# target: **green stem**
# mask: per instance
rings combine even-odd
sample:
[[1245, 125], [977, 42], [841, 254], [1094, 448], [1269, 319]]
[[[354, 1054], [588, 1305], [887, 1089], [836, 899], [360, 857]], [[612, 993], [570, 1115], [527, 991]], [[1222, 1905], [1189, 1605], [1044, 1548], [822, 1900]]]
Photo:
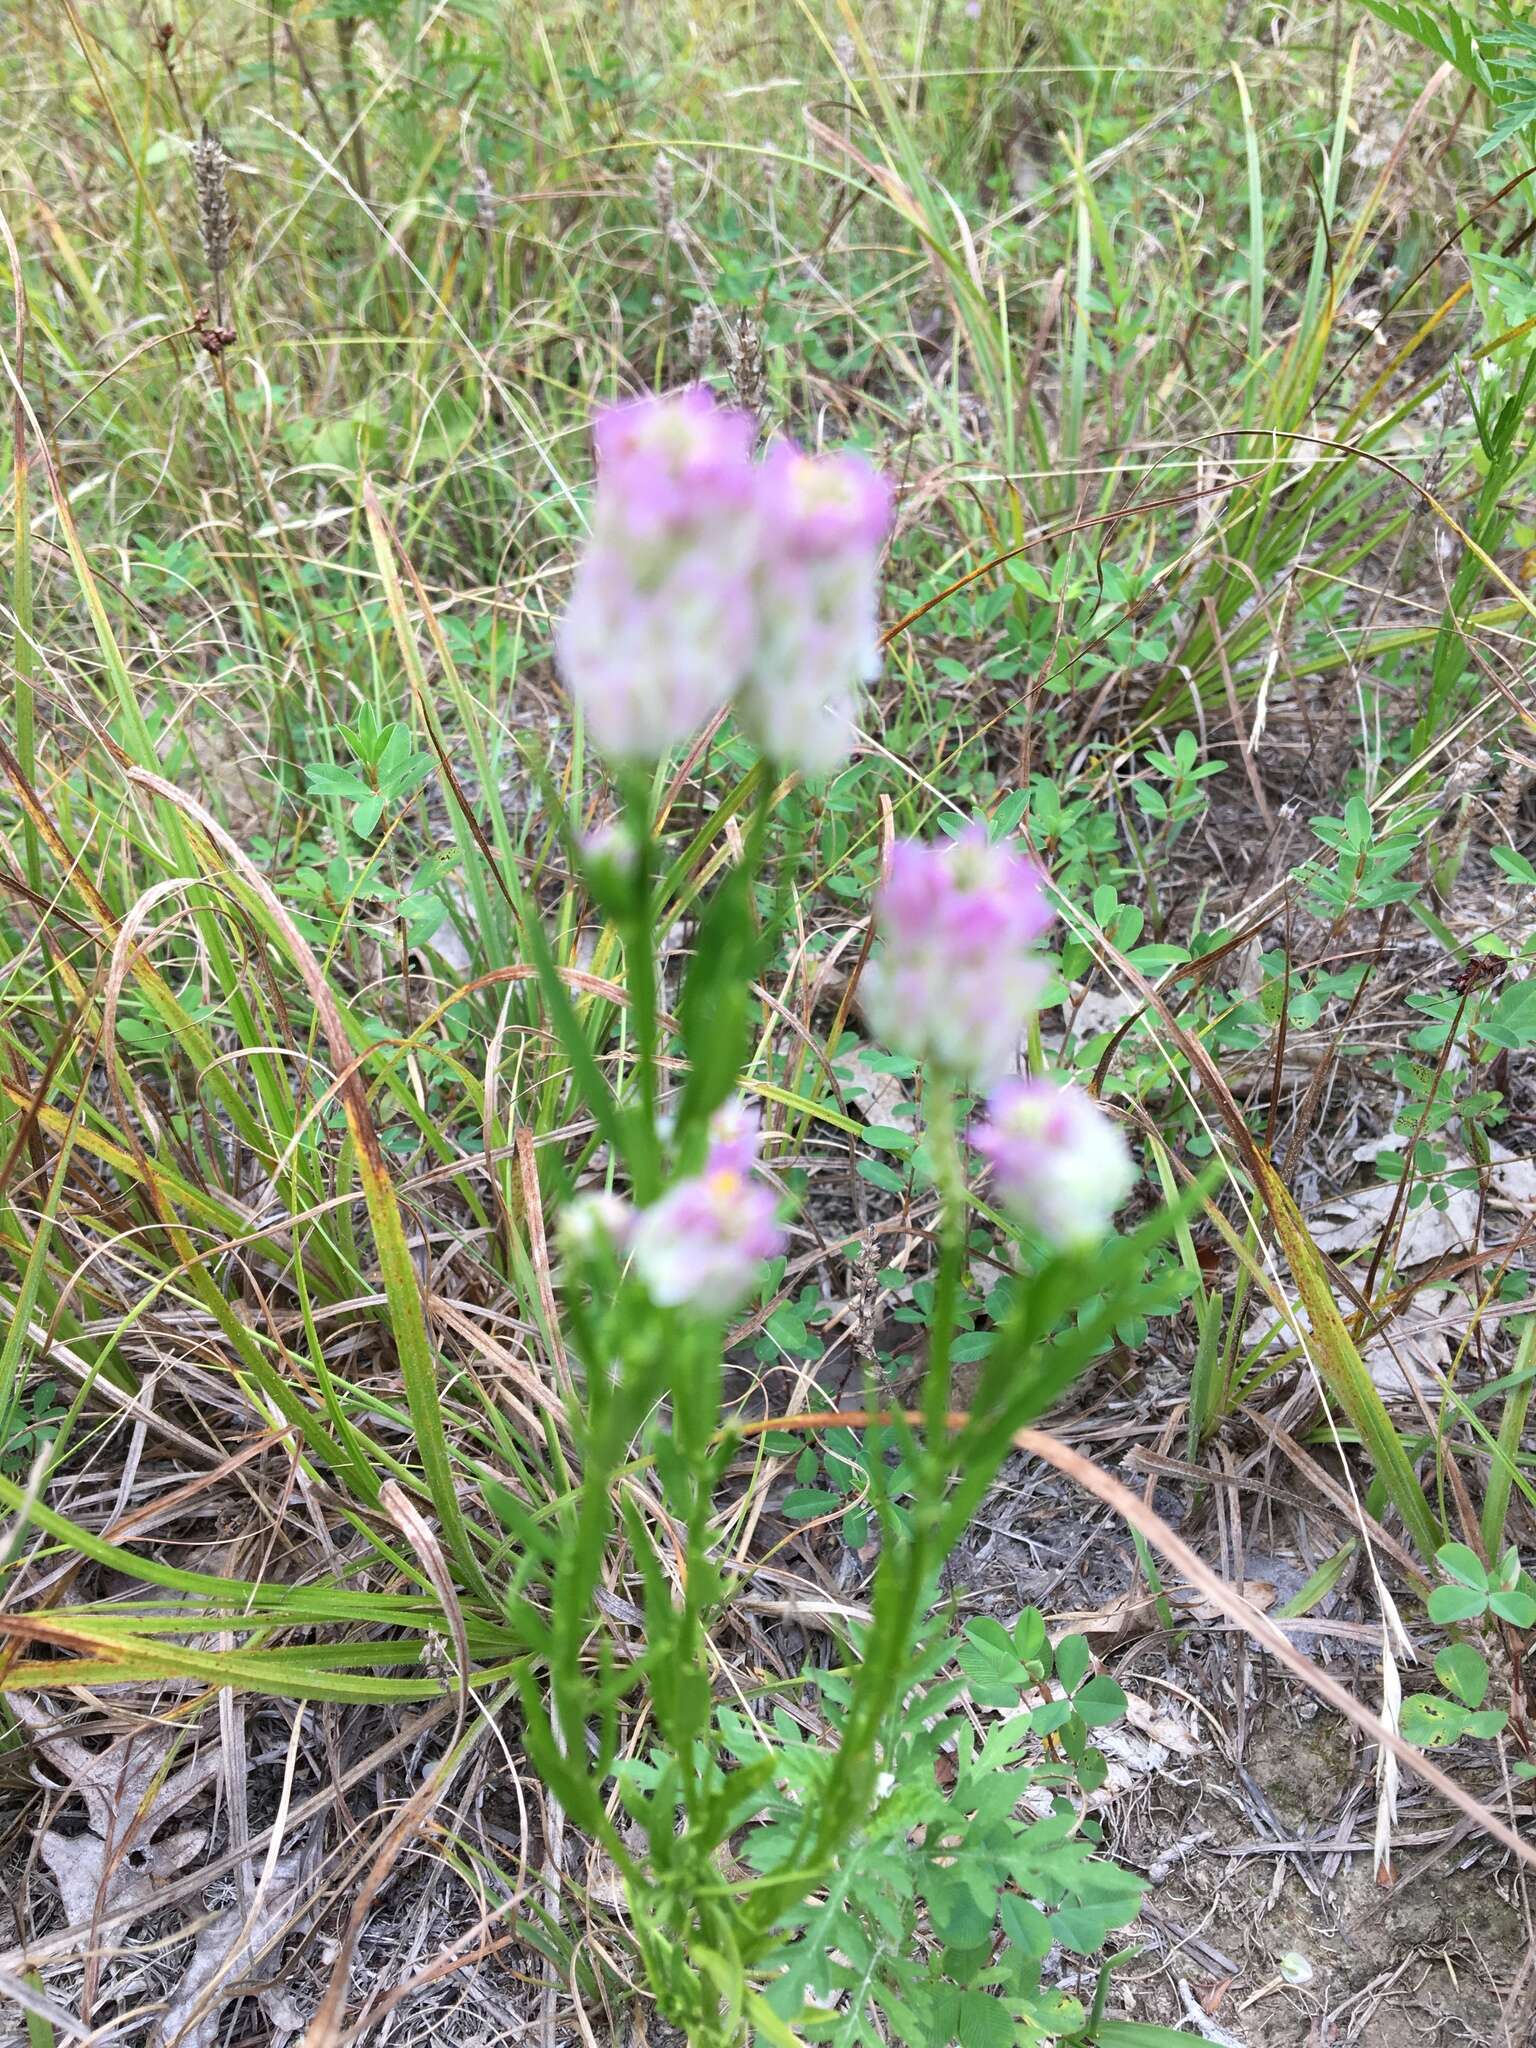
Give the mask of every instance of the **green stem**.
[[636, 870], [630, 908], [621, 933], [640, 1099], [631, 1115], [630, 1171], [635, 1198], [643, 1207], [660, 1191], [661, 1167], [657, 1120], [658, 1098], [658, 965], [655, 941], [655, 894], [652, 793], [650, 785], [642, 770], [626, 776], [621, 785], [625, 822], [636, 853]]
[[1494, 1456], [1488, 1474], [1481, 1520], [1481, 1535], [1489, 1559], [1496, 1562], [1503, 1543], [1516, 1460], [1532, 1393], [1531, 1367], [1536, 1357], [1536, 1314], [1525, 1319], [1512, 1372], [1516, 1383], [1510, 1388], [1500, 1420]]
[[926, 1459], [932, 1471], [947, 1470], [948, 1442], [946, 1419], [950, 1405], [953, 1341], [960, 1282], [966, 1249], [966, 1191], [956, 1123], [954, 1085], [948, 1074], [930, 1074], [925, 1095], [929, 1148], [939, 1193], [939, 1256], [930, 1329], [929, 1359], [923, 1390]]
[[805, 1825], [805, 1852], [789, 1858], [793, 1876], [760, 1884], [754, 1934], [760, 1934], [789, 1907], [791, 1885], [803, 1895], [861, 1822], [870, 1802], [880, 1729], [904, 1685], [912, 1642], [932, 1576], [945, 1547], [946, 1503], [953, 1471], [954, 1444], [948, 1428], [955, 1320], [966, 1249], [968, 1206], [958, 1134], [954, 1083], [948, 1074], [931, 1073], [925, 1098], [929, 1144], [940, 1197], [940, 1244], [923, 1397], [925, 1445], [916, 1465], [916, 1492], [909, 1535], [888, 1520], [869, 1630], [821, 1813]]

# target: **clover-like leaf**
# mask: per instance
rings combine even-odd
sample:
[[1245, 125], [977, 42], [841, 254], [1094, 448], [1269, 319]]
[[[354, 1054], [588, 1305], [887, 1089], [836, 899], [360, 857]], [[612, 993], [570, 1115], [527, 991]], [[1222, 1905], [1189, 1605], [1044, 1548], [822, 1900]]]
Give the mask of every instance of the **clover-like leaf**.
[[1043, 1618], [1037, 1608], [1029, 1607], [1020, 1613], [1013, 1632], [1013, 1643], [1017, 1656], [1022, 1663], [1040, 1672], [1046, 1667], [1049, 1653], [1049, 1645]]
[[1429, 1748], [1443, 1747], [1455, 1742], [1466, 1732], [1471, 1717], [1465, 1708], [1435, 1693], [1418, 1693], [1405, 1700], [1401, 1713], [1400, 1726], [1403, 1737], [1418, 1747]]
[[1107, 1759], [1101, 1750], [1086, 1746], [1074, 1766], [1079, 1789], [1089, 1795], [1101, 1789], [1108, 1781], [1109, 1768]]
[[1012, 1638], [993, 1616], [980, 1616], [966, 1626], [966, 1642], [959, 1650], [957, 1659], [969, 1682], [974, 1701], [980, 1707], [1003, 1708], [1013, 1706], [1028, 1675], [1020, 1664]]
[[1441, 1547], [1436, 1555], [1437, 1562], [1448, 1577], [1465, 1586], [1480, 1591], [1486, 1591], [1490, 1582], [1483, 1563], [1467, 1545], [1452, 1541]]
[[1057, 1676], [1064, 1689], [1074, 1694], [1088, 1673], [1091, 1663], [1091, 1651], [1085, 1638], [1080, 1635], [1068, 1635], [1055, 1646], [1055, 1659]]
[[1051, 1927], [1057, 1941], [1065, 1948], [1081, 1955], [1091, 1955], [1102, 1946], [1108, 1934], [1134, 1916], [1137, 1902], [1134, 1897], [1121, 1902], [1075, 1904], [1060, 1908], [1051, 1917]]
[[1489, 1676], [1487, 1663], [1480, 1653], [1469, 1643], [1454, 1643], [1443, 1648], [1435, 1658], [1434, 1667], [1436, 1675], [1446, 1690], [1469, 1708], [1475, 1710], [1481, 1708], [1487, 1692]]
[[1050, 1734], [1062, 1729], [1071, 1720], [1074, 1710], [1070, 1699], [1055, 1699], [1046, 1702], [1032, 1711], [1029, 1718], [1031, 1728], [1038, 1734]]
[[1488, 1594], [1462, 1585], [1450, 1585], [1436, 1588], [1428, 1596], [1427, 1609], [1430, 1618], [1437, 1623], [1446, 1624], [1472, 1619], [1482, 1614], [1488, 1604]]
[[934, 1932], [948, 1945], [967, 1946], [983, 1942], [992, 1929], [996, 1908], [996, 1896], [983, 1866], [962, 1857], [949, 1865], [930, 1869], [924, 1876], [924, 1888]]
[[1042, 1910], [1031, 1901], [1014, 1892], [1005, 1892], [1000, 1899], [1000, 1914], [1003, 1931], [1024, 1956], [1036, 1961], [1043, 1960], [1051, 1948], [1053, 1939], [1050, 1923]]
[[323, 763], [307, 767], [305, 772], [308, 786], [312, 793], [354, 800], [368, 799], [373, 793], [371, 785], [354, 771], [344, 767]]
[[1075, 1693], [1072, 1705], [1088, 1727], [1109, 1725], [1123, 1716], [1127, 1705], [1126, 1695], [1116, 1681], [1106, 1673], [1098, 1673], [1088, 1679]]
[[1508, 1721], [1507, 1713], [1498, 1709], [1486, 1709], [1469, 1715], [1465, 1733], [1481, 1739], [1490, 1739], [1502, 1732]]

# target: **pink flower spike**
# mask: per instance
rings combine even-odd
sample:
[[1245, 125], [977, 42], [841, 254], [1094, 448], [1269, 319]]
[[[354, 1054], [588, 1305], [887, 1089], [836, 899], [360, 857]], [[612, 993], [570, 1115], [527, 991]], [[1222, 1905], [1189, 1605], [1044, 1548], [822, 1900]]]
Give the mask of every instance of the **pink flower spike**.
[[743, 727], [775, 766], [819, 778], [840, 766], [853, 750], [861, 691], [879, 673], [878, 582], [880, 551], [891, 525], [892, 493], [888, 482], [860, 455], [851, 452], [811, 457], [782, 441], [772, 449], [759, 470], [759, 550], [755, 576], [758, 640], [737, 708]]
[[875, 897], [874, 916], [881, 944], [867, 965], [861, 983], [861, 1003], [870, 1028], [895, 1050], [937, 1062], [954, 1073], [995, 1081], [1015, 1067], [1021, 1037], [1047, 986], [1050, 966], [1035, 947], [1053, 919], [1036, 861], [1009, 843], [991, 844], [979, 825], [951, 842], [896, 841], [891, 850], [885, 879]]
[[579, 563], [555, 638], [556, 662], [599, 750], [617, 762], [651, 763], [691, 736], [731, 699], [752, 657], [755, 629], [752, 575], [757, 546], [757, 473], [750, 459], [753, 424], [747, 416], [717, 408], [709, 392], [696, 388], [678, 394], [634, 400], [605, 410], [596, 421], [598, 473], [589, 544]]
[[727, 1149], [713, 1154], [702, 1173], [681, 1181], [641, 1214], [630, 1239], [631, 1261], [654, 1301], [660, 1306], [689, 1307], [703, 1315], [727, 1315], [739, 1306], [758, 1283], [762, 1264], [782, 1252], [788, 1239], [776, 1220], [776, 1199], [768, 1187], [755, 1183]]
[[988, 1099], [986, 1120], [971, 1129], [970, 1142], [991, 1167], [1000, 1201], [1023, 1223], [1059, 1250], [1087, 1249], [1105, 1237], [1114, 1213], [1136, 1184], [1136, 1169], [1121, 1128], [1079, 1087], [1037, 1080], [1013, 1080], [1001, 1084]]

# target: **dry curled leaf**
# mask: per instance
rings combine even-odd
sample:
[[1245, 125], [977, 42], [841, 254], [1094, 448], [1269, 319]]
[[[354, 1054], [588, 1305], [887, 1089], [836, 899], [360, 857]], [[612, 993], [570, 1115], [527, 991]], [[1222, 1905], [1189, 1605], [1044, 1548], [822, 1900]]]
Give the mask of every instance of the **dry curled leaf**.
[[[1495, 1202], [1519, 1206], [1536, 1202], [1536, 1158], [1515, 1152], [1499, 1141], [1491, 1141], [1489, 1148], [1488, 1184], [1490, 1196]], [[1372, 1163], [1384, 1153], [1401, 1153], [1409, 1142], [1404, 1134], [1393, 1132], [1360, 1143], [1352, 1148], [1351, 1157], [1359, 1163]], [[1476, 1162], [1464, 1151], [1447, 1150], [1445, 1171], [1476, 1170]]]
[[[1378, 1392], [1388, 1401], [1438, 1397], [1442, 1382], [1440, 1372], [1451, 1360], [1465, 1298], [1454, 1290], [1422, 1288], [1378, 1330], [1371, 1331], [1361, 1342], [1361, 1357]], [[1254, 1351], [1283, 1352], [1292, 1349], [1297, 1341], [1290, 1322], [1265, 1313], [1251, 1320], [1243, 1334], [1243, 1343]], [[1304, 1308], [1296, 1308], [1291, 1321], [1305, 1335], [1312, 1325]]]
[[1465, 1298], [1454, 1290], [1420, 1289], [1383, 1330], [1362, 1344], [1362, 1355], [1373, 1381], [1385, 1399], [1412, 1397], [1416, 1389], [1428, 1399], [1437, 1398], [1442, 1384], [1440, 1368], [1450, 1365], [1453, 1349], [1452, 1332], [1459, 1318], [1447, 1311], [1448, 1304], [1457, 1303], [1466, 1308]]
[[[56, 1714], [40, 1699], [20, 1692], [7, 1701], [13, 1714], [33, 1739], [39, 1783], [48, 1783], [50, 1772], [66, 1779], [68, 1789], [84, 1801], [91, 1830], [104, 1837], [125, 1834], [156, 1780], [161, 1777], [177, 1738], [169, 1731], [143, 1726], [118, 1734], [101, 1749], [91, 1749], [71, 1731], [72, 1722]], [[218, 1752], [209, 1750], [165, 1776], [152, 1794], [153, 1825], [147, 1819], [139, 1831], [149, 1833], [180, 1809], [219, 1773]]]
[[210, 1836], [206, 1828], [182, 1829], [147, 1845], [116, 1854], [107, 1840], [92, 1831], [70, 1836], [53, 1829], [43, 1833], [38, 1847], [41, 1859], [56, 1883], [68, 1925], [86, 1930], [103, 1913], [138, 1903], [151, 1908], [159, 1885], [189, 1867], [206, 1848]]
[[[1158, 1595], [1142, 1585], [1096, 1609], [1066, 1611], [1049, 1617], [1052, 1634], [1081, 1634], [1103, 1655], [1104, 1651], [1141, 1633], [1164, 1626], [1159, 1611], [1159, 1600], [1166, 1600], [1179, 1621], [1190, 1621], [1207, 1626], [1220, 1619], [1214, 1607], [1192, 1588], [1166, 1588]], [[1273, 1582], [1258, 1579], [1245, 1581], [1240, 1592], [1257, 1610], [1266, 1611], [1274, 1602], [1277, 1593]]]
[[[1467, 1249], [1474, 1242], [1478, 1221], [1478, 1199], [1475, 1189], [1449, 1188], [1444, 1210], [1425, 1200], [1413, 1209], [1401, 1204], [1394, 1229], [1395, 1245], [1387, 1248], [1393, 1264], [1403, 1268], [1415, 1267]], [[1308, 1224], [1318, 1251], [1332, 1255], [1367, 1250], [1377, 1245], [1397, 1203], [1398, 1188], [1385, 1182], [1325, 1202]]]
[[909, 1101], [902, 1078], [869, 1061], [863, 1049], [838, 1057], [837, 1068], [848, 1101], [870, 1125], [881, 1126], [900, 1120]]
[[[201, 1927], [190, 1963], [150, 2039], [152, 2048], [214, 2048], [224, 2008], [235, 1998], [250, 1993], [249, 1976], [277, 1977], [277, 1957], [264, 1955], [301, 1916], [297, 1903], [306, 1877], [307, 1853], [299, 1848], [279, 1857], [249, 1919], [241, 1905], [232, 1906]], [[279, 1982], [258, 1993], [273, 2037], [296, 2032], [305, 2018]]]

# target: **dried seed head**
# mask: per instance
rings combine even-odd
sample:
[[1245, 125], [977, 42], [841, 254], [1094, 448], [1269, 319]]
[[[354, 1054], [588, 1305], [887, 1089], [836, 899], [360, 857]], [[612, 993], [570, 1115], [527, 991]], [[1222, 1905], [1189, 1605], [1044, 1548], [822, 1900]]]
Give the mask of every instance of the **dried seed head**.
[[689, 323], [687, 339], [688, 360], [695, 378], [702, 378], [712, 356], [714, 327], [712, 311], [707, 303], [701, 302], [694, 307]]
[[193, 145], [192, 158], [202, 246], [206, 262], [217, 286], [228, 266], [234, 219], [227, 191], [227, 175], [231, 159], [222, 144], [205, 123], [200, 139]]
[[760, 335], [756, 321], [744, 307], [739, 313], [734, 331], [731, 337], [729, 366], [735, 403], [760, 422], [766, 390], [764, 359]]
[[1496, 836], [1505, 844], [1512, 844], [1518, 812], [1531, 776], [1531, 770], [1518, 754], [1511, 751], [1506, 754], [1495, 806], [1494, 820]]
[[435, 1682], [446, 1689], [450, 1685], [456, 1674], [449, 1646], [439, 1634], [429, 1631], [422, 1646], [421, 1663], [426, 1674]]
[[484, 168], [477, 164], [471, 169], [471, 183], [477, 224], [483, 234], [489, 238], [494, 234], [496, 226], [496, 196], [488, 175]]
[[1458, 805], [1464, 806], [1469, 798], [1486, 784], [1492, 764], [1491, 755], [1480, 745], [1476, 745], [1455, 764], [1447, 777], [1442, 801], [1445, 812]]
[[675, 181], [672, 161], [664, 152], [654, 159], [651, 176], [651, 195], [658, 227], [664, 239], [672, 236], [676, 218]]

